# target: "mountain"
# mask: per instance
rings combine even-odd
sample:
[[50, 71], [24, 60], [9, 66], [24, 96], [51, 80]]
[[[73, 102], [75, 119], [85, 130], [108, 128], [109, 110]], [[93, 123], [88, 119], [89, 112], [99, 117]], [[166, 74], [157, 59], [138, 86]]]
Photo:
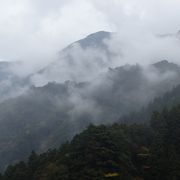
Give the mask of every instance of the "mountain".
[[170, 71], [179, 72], [180, 68], [177, 64], [168, 62], [167, 60], [163, 60], [163, 61], [158, 62], [152, 65], [153, 66], [160, 72], [164, 73], [165, 72]]
[[174, 39], [180, 38], [180, 30], [174, 33], [170, 33], [162, 34], [155, 35], [159, 38], [176, 38]]
[[35, 179], [58, 180], [62, 179], [67, 180], [82, 180], [86, 179], [91, 180], [104, 180], [109, 179], [120, 180], [127, 180], [142, 179], [146, 180], [155, 179], [171, 180], [180, 178], [179, 172], [180, 168], [179, 162], [180, 160], [180, 125], [179, 121], [180, 115], [180, 106], [176, 106], [168, 110], [164, 110], [160, 112], [156, 112], [152, 114], [150, 123], [149, 125], [137, 124], [128, 125], [122, 124], [105, 125], [95, 126], [91, 125], [84, 131], [74, 137], [71, 141], [64, 144], [57, 149], [51, 150], [39, 155], [32, 151], [27, 161], [21, 161], [15, 164], [9, 166], [0, 178], [2, 180], [18, 180], [23, 179], [30, 180]]
[[31, 78], [32, 81], [35, 85], [40, 86], [47, 84], [48, 82], [55, 81], [61, 83], [68, 80], [79, 82], [84, 81], [90, 80], [94, 78], [99, 74], [107, 70], [107, 67], [111, 67], [110, 66], [112, 59], [115, 55], [111, 52], [107, 45], [113, 33], [101, 31], [90, 35], [82, 39], [71, 44], [59, 52], [57, 59], [47, 66], [39, 71], [38, 73], [32, 75]]
[[[138, 167], [138, 163], [131, 158], [134, 156], [134, 160], [138, 151], [143, 152], [143, 149], [149, 150], [147, 147], [149, 147], [151, 135], [149, 128], [141, 126], [128, 127], [122, 126], [116, 124], [112, 126], [103, 126], [103, 125], [96, 127], [92, 125], [86, 130], [80, 134], [74, 137], [72, 141], [63, 145], [59, 149], [55, 150], [50, 150], [44, 154], [38, 155], [34, 152], [32, 152], [28, 159], [28, 163], [22, 162], [18, 163], [14, 165], [9, 166], [5, 172], [3, 178], [6, 179], [11, 180], [15, 178], [19, 180], [20, 179], [24, 179], [28, 180], [35, 179], [43, 179], [44, 177], [48, 180], [57, 180], [61, 179], [70, 180], [82, 180], [87, 179], [91, 180], [98, 179], [104, 180], [105, 179], [117, 178], [121, 177], [121, 179], [130, 179], [134, 176], [140, 176], [141, 171]], [[141, 135], [142, 133], [146, 135], [143, 138]], [[145, 145], [146, 147], [140, 148]]]
[[71, 48], [76, 44], [79, 44], [83, 49], [95, 47], [95, 48], [106, 49], [107, 47], [106, 43], [105, 45], [105, 40], [111, 38], [111, 37], [113, 33], [108, 32], [104, 31], [100, 31], [89, 35], [83, 39], [77, 41], [70, 45], [64, 49], [63, 50], [63, 51], [67, 51]]
[[36, 84], [17, 97], [10, 98], [0, 103], [0, 160], [0, 165], [2, 169], [10, 163], [27, 158], [28, 154], [33, 150], [38, 152], [43, 152], [50, 148], [55, 148], [66, 141], [72, 139], [74, 135], [84, 130], [90, 124], [111, 124], [117, 121], [121, 117], [127, 116], [130, 112], [137, 112], [146, 107], [156, 98], [162, 96], [180, 83], [179, 74], [180, 76], [180, 67], [177, 65], [164, 60], [145, 67], [141, 65], [125, 65], [113, 68], [109, 66], [109, 62], [113, 56], [106, 47], [111, 33], [105, 32], [99, 32], [89, 36], [77, 42], [72, 44], [60, 52], [60, 57], [56, 61], [29, 78]]
[[66, 141], [71, 139], [76, 134], [80, 132], [87, 127], [90, 123], [97, 124], [107, 124], [112, 123], [131, 112], [139, 111], [150, 103], [154, 98], [162, 95], [166, 92], [170, 90], [175, 86], [180, 83], [179, 76], [180, 71], [178, 67], [172, 70], [171, 63], [167, 63], [166, 71], [164, 71], [164, 66], [158, 64], [164, 64], [163, 61], [152, 65], [145, 69], [139, 65], [127, 65], [109, 69], [106, 73], [102, 74], [94, 81], [77, 83], [72, 81], [67, 81], [64, 83], [48, 83], [47, 85], [40, 87], [33, 87], [20, 96], [6, 101], [0, 104], [0, 143], [1, 147], [0, 152], [1, 166], [2, 168], [10, 163], [26, 158], [29, 153], [33, 150], [39, 152], [43, 152], [50, 148], [55, 148]]
[[119, 120], [119, 122], [134, 123], [140, 123], [144, 122], [145, 123], [149, 123], [151, 116], [154, 111], [162, 111], [164, 108], [171, 109], [172, 107], [177, 105], [180, 104], [180, 85], [177, 86], [173, 88], [169, 91], [164, 94], [157, 97], [151, 102], [148, 104], [149, 105], [142, 108], [142, 109], [136, 112], [133, 112], [126, 116], [121, 117]]
[[[73, 81], [79, 82], [86, 81], [90, 81], [97, 78], [97, 76], [107, 71], [107, 68], [119, 66], [122, 58], [122, 61], [128, 57], [128, 53], [132, 53], [128, 49], [129, 45], [126, 45], [127, 42], [122, 40], [122, 41], [117, 42], [118, 37], [115, 36], [118, 34], [107, 32], [101, 31], [92, 34], [82, 39], [71, 44], [58, 53], [57, 59], [47, 66], [31, 76], [31, 82], [37, 86], [42, 86], [48, 83], [53, 81], [57, 82], [62, 83], [68, 80]], [[168, 62], [165, 60], [160, 64], [156, 64], [156, 68], [161, 65], [161, 70], [167, 72], [164, 68], [168, 67], [171, 72], [176, 65]], [[177, 34], [170, 38], [177, 38]], [[136, 58], [135, 56], [130, 58]], [[165, 36], [164, 38], [169, 38]], [[131, 61], [130, 59], [126, 61]]]

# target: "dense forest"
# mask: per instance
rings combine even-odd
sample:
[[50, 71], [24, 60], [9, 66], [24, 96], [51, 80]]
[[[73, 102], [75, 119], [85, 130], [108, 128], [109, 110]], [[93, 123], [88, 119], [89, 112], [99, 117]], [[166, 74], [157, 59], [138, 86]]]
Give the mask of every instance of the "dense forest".
[[0, 0], [0, 128], [0, 180], [180, 180], [180, 25], [180, 0], [146, 0], [85, 0]]
[[27, 161], [8, 166], [7, 168], [1, 177], [2, 180], [89, 180], [119, 179], [126, 180], [162, 180], [174, 180], [180, 178], [180, 115], [180, 105], [172, 107], [171, 109], [164, 109], [160, 112], [156, 111], [152, 114], [151, 119], [149, 124], [133, 124], [129, 125], [125, 124], [101, 125], [97, 126], [91, 125], [84, 131], [78, 135], [75, 136], [72, 141], [64, 144], [58, 149], [50, 150], [42, 154], [36, 154], [33, 150]]
[[168, 109], [172, 108], [174, 106], [179, 104], [180, 102], [180, 85], [179, 85], [175, 87], [170, 91], [169, 91], [164, 94], [160, 96], [155, 98], [153, 101], [148, 104], [148, 106], [144, 107], [139, 111], [135, 111], [128, 114], [129, 115], [124, 116], [119, 119], [119, 122], [125, 122], [129, 124], [136, 123], [149, 123], [151, 116], [154, 111], [162, 111], [165, 106]]
[[[52, 62], [26, 73], [21, 76], [18, 72], [21, 72], [26, 66], [26, 62], [4, 62], [0, 61], [0, 150], [0, 171], [4, 171], [9, 164], [13, 164], [20, 160], [26, 160], [33, 149], [38, 154], [45, 152], [50, 148], [55, 149], [67, 141], [71, 141], [74, 136], [86, 129], [89, 124], [99, 125], [103, 124], [124, 123], [130, 124], [137, 123], [145, 123], [149, 122], [152, 112], [155, 110], [161, 111], [164, 107], [170, 108], [180, 102], [180, 67], [178, 63], [165, 56], [156, 58], [151, 62], [144, 64], [140, 61], [136, 64], [130, 61], [115, 63], [122, 56], [114, 48], [110, 48], [112, 43], [108, 42], [112, 40], [117, 36], [114, 32], [98, 31], [70, 44], [59, 51], [57, 58], [51, 60]], [[180, 41], [176, 33], [171, 37]], [[158, 37], [158, 40], [165, 40], [166, 36], [162, 37]], [[129, 59], [133, 60], [134, 56]]]
[[[91, 123], [96, 125], [113, 123], [118, 121], [121, 122], [129, 122], [133, 123], [148, 122], [150, 118], [151, 114], [154, 110], [161, 110], [165, 106], [170, 107], [180, 102], [180, 86], [176, 85], [180, 83], [180, 69], [179, 65], [169, 62], [164, 60], [147, 66], [153, 76], [162, 78], [162, 80], [149, 79], [150, 77], [149, 73], [145, 71], [142, 65], [125, 65], [110, 69], [95, 80], [90, 82], [81, 82], [67, 81], [63, 83], [51, 82], [41, 87], [32, 86], [20, 96], [6, 100], [0, 103], [0, 170], [4, 170], [7, 165], [22, 160], [26, 159], [33, 149], [38, 153], [46, 152], [50, 147], [52, 149], [57, 148], [63, 143], [72, 139], [74, 135], [80, 133]], [[174, 75], [171, 77], [167, 76], [170, 71]], [[125, 117], [131, 112], [135, 112], [129, 117]]]

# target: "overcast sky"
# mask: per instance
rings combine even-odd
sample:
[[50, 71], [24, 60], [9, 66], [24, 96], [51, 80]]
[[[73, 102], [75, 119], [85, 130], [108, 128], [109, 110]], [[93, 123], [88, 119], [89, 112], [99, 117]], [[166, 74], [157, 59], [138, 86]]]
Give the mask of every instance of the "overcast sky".
[[0, 0], [0, 59], [5, 60], [48, 61], [58, 51], [70, 43], [79, 39], [91, 33], [102, 30], [111, 31], [115, 31], [122, 33], [130, 34], [135, 32], [159, 34], [160, 33], [176, 33], [180, 28], [180, 23], [179, 19], [180, 15], [180, 0]]

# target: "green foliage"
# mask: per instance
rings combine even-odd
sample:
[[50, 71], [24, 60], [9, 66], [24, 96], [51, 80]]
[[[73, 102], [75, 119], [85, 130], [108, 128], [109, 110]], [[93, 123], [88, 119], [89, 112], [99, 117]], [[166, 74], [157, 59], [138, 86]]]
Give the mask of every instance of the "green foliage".
[[129, 114], [119, 119], [119, 122], [125, 122], [130, 124], [135, 123], [140, 123], [138, 124], [145, 123], [149, 123], [150, 119], [151, 121], [151, 116], [153, 112], [162, 111], [164, 108], [165, 106], [167, 109], [171, 109], [173, 106], [177, 106], [180, 102], [180, 85], [179, 85], [175, 87], [170, 91], [165, 93], [166, 94], [161, 94], [150, 103], [149, 103], [147, 107], [142, 108], [141, 110], [136, 112], [132, 112]]
[[30, 155], [27, 162], [20, 162], [14, 165], [8, 167], [0, 179], [5, 180], [84, 180], [104, 180], [108, 179], [123, 180], [139, 179], [150, 180], [169, 180], [180, 179], [180, 106], [176, 106], [169, 110], [165, 109], [160, 112], [154, 112], [151, 118], [150, 126], [133, 124], [134, 125], [116, 124], [107, 126], [103, 125], [97, 126], [91, 125], [84, 131], [78, 135], [76, 135], [70, 143], [68, 142], [64, 144], [57, 150], [50, 150], [45, 153], [39, 155], [34, 152]]
[[180, 106], [176, 106], [178, 107], [174, 107], [170, 110], [164, 109], [161, 114], [157, 112], [153, 114], [151, 122], [151, 125], [154, 131], [155, 136], [154, 141], [154, 145], [152, 149], [152, 165], [153, 163], [152, 173], [156, 175], [157, 179], [171, 180], [176, 179], [180, 179]]
[[17, 176], [17, 179], [44, 180], [57, 180], [61, 179], [66, 180], [87, 179], [91, 180], [116, 179], [133, 179], [134, 176], [139, 174], [138, 170], [135, 163], [133, 161], [133, 156], [142, 145], [148, 145], [146, 140], [146, 136], [142, 138], [141, 133], [147, 131], [147, 127], [138, 125], [128, 126], [115, 124], [111, 126], [96, 126], [90, 125], [85, 131], [80, 134], [75, 136], [72, 141], [61, 146], [59, 150], [50, 150], [43, 154], [38, 155], [34, 152], [31, 153], [27, 162], [22, 165], [21, 162], [13, 166], [9, 166], [5, 172], [3, 178], [8, 180], [13, 179]]

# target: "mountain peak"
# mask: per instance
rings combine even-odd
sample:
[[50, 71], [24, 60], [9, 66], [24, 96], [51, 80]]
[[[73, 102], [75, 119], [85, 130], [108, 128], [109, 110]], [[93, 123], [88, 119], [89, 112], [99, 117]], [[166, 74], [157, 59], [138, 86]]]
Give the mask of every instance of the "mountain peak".
[[86, 38], [90, 39], [88, 38], [94, 38], [92, 39], [96, 38], [100, 39], [101, 37], [101, 39], [108, 38], [111, 36], [111, 33], [106, 31], [99, 31], [94, 33], [93, 33], [87, 36]]
[[162, 72], [169, 71], [180, 71], [180, 67], [176, 64], [168, 61], [167, 60], [163, 60], [158, 62], [154, 64], [151, 65], [153, 66]]
[[87, 36], [86, 37], [75, 42], [66, 48], [65, 49], [65, 50], [72, 47], [72, 45], [76, 44], [77, 42], [82, 48], [97, 47], [102, 47], [106, 46], [104, 42], [105, 39], [109, 39], [110, 38], [112, 34], [111, 32], [103, 31], [99, 31], [94, 33], [93, 33]]
[[155, 66], [164, 65], [172, 64], [167, 60], [164, 60], [160, 61], [156, 63], [152, 64]]

